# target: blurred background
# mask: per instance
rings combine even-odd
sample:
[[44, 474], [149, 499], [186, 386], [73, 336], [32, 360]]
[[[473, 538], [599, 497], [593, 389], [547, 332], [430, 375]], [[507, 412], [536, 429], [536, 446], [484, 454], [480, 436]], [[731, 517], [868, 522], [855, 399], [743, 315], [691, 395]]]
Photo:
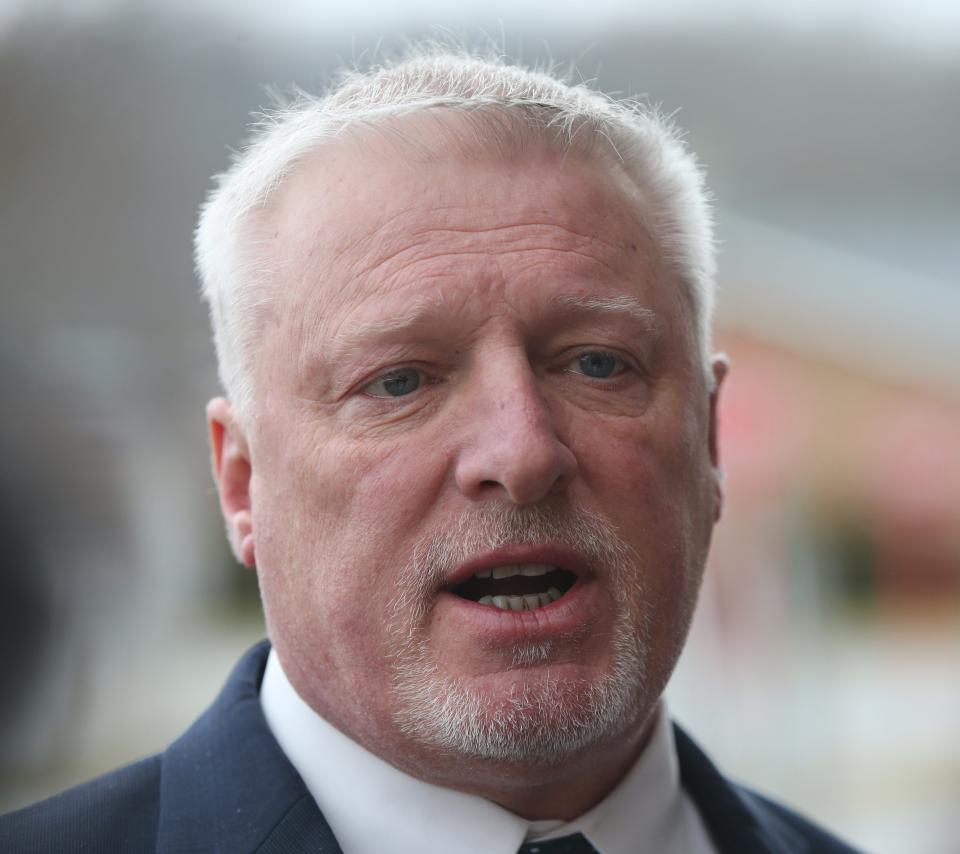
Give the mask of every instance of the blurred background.
[[12, 808], [166, 746], [211, 699], [240, 653], [263, 634], [254, 579], [229, 558], [209, 474], [202, 405], [217, 389], [212, 349], [190, 262], [195, 211], [255, 109], [270, 103], [263, 84], [321, 89], [334, 69], [439, 30], [486, 35], [510, 57], [575, 66], [604, 91], [647, 96], [677, 117], [710, 173], [722, 242], [718, 339], [735, 364], [720, 414], [728, 496], [691, 642], [668, 694], [671, 708], [729, 773], [798, 807], [870, 851], [946, 854], [960, 848], [960, 251], [960, 5], [946, 2], [644, 3], [610, 0], [571, 5], [527, 0], [334, 4], [275, 0], [270, 3], [0, 0], [0, 686], [0, 809]]

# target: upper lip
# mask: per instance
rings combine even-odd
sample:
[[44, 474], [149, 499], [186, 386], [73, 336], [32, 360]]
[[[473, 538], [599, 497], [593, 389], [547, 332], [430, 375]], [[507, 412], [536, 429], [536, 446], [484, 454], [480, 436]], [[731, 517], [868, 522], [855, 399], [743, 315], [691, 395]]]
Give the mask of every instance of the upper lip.
[[446, 579], [446, 587], [452, 588], [466, 582], [478, 572], [501, 566], [515, 564], [543, 564], [552, 565], [566, 570], [578, 576], [584, 575], [588, 570], [588, 562], [583, 556], [571, 549], [560, 546], [515, 544], [478, 555], [457, 566]]

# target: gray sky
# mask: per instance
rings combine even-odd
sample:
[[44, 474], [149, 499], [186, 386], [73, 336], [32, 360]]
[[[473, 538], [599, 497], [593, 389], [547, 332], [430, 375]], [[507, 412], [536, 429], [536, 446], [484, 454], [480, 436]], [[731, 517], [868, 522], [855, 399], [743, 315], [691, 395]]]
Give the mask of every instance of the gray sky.
[[[295, 28], [322, 26], [328, 29], [382, 29], [415, 23], [453, 26], [501, 21], [506, 25], [538, 23], [554, 27], [601, 28], [615, 22], [640, 23], [651, 26], [679, 27], [744, 26], [794, 30], [808, 34], [820, 31], [840, 31], [904, 47], [923, 50], [942, 50], [960, 45], [960, 4], [953, 0], [729, 0], [720, 5], [712, 0], [678, 0], [657, 4], [635, 0], [560, 0], [548, 3], [543, 0], [368, 0], [352, 3], [305, 0], [170, 0], [162, 5], [167, 13], [195, 14], [212, 11], [262, 27]], [[150, 0], [0, 0], [0, 28], [29, 9], [34, 15], [48, 13], [51, 17], [92, 18], [121, 7], [161, 5]]]

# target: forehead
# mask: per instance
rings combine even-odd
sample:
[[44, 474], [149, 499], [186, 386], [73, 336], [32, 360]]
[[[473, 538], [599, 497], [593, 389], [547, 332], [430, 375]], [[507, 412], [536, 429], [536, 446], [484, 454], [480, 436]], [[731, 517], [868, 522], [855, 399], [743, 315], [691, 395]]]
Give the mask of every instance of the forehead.
[[298, 165], [265, 212], [263, 236], [275, 289], [270, 296], [272, 322], [286, 327], [310, 325], [314, 333], [383, 312], [389, 304], [430, 294], [458, 305], [487, 294], [517, 306], [550, 290], [615, 297], [661, 279], [659, 256], [644, 224], [645, 202], [639, 189], [616, 162], [552, 150], [546, 145], [488, 153], [479, 144], [472, 150], [445, 146], [435, 129], [411, 127], [402, 139], [360, 134], [323, 147]]

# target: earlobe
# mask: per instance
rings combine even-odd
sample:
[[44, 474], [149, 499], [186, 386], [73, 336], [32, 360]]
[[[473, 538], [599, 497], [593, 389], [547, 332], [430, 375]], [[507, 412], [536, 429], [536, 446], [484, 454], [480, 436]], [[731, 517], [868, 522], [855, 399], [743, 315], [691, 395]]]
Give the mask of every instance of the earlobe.
[[713, 383], [710, 393], [709, 409], [708, 448], [710, 460], [714, 470], [715, 486], [715, 506], [714, 521], [720, 521], [724, 499], [723, 492], [723, 474], [720, 466], [719, 443], [718, 405], [720, 389], [731, 365], [725, 354], [718, 354], [713, 357], [711, 364]]
[[251, 568], [255, 566], [255, 542], [253, 528], [250, 489], [252, 469], [245, 433], [234, 415], [232, 405], [225, 398], [215, 398], [208, 403], [206, 411], [210, 437], [212, 466], [231, 548], [238, 561]]

